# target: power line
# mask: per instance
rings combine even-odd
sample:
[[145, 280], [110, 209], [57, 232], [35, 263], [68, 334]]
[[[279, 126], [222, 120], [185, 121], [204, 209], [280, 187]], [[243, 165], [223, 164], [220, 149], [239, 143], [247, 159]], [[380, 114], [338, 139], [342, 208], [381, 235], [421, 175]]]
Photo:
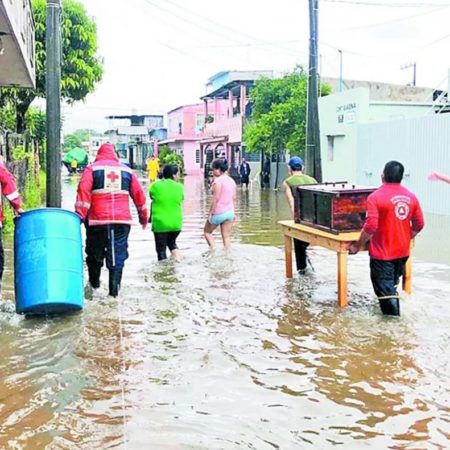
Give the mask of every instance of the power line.
[[432, 14], [446, 8], [450, 7], [450, 6], [445, 6], [434, 9], [430, 11], [425, 12], [421, 12], [417, 14], [406, 16], [408, 17], [403, 17], [373, 24], [362, 25], [358, 26], [350, 27], [342, 29], [341, 31], [348, 31], [362, 29], [372, 28], [380, 26], [388, 25], [392, 23], [396, 23], [406, 21], [418, 17], [422, 17], [425, 15]]
[[422, 2], [416, 3], [404, 3], [394, 2], [384, 3], [372, 1], [348, 0], [321, 0], [330, 3], [340, 3], [356, 5], [361, 6], [388, 7], [392, 7], [401, 8], [403, 7], [408, 8], [426, 8], [435, 7], [450, 6], [450, 2], [442, 3], [431, 3], [427, 2], [427, 3]]
[[421, 51], [433, 45], [446, 39], [450, 37], [450, 34], [447, 34], [427, 44], [420, 49], [420, 51]]
[[221, 37], [224, 37], [230, 41], [240, 44], [244, 42], [234, 38], [229, 35], [229, 33], [221, 32], [216, 28], [209, 27], [204, 25], [203, 23], [199, 23], [175, 12], [160, 5], [150, 0], [142, 0], [146, 3], [156, 9], [164, 12], [169, 15], [174, 17], [181, 21], [186, 23], [192, 25], [198, 29], [201, 29], [209, 33], [212, 33]]
[[[241, 43], [242, 46], [256, 46], [260, 45], [275, 46], [289, 53], [293, 53], [291, 50], [281, 46], [284, 42], [265, 42], [262, 40], [243, 31], [227, 25], [216, 21], [207, 16], [200, 14], [196, 11], [191, 10], [180, 4], [176, 2], [169, 0], [165, 0], [165, 2], [173, 5], [180, 9], [185, 11], [189, 13], [197, 18], [202, 18], [215, 25], [223, 29], [228, 29], [228, 30], [257, 42], [257, 44], [253, 44]], [[304, 41], [294, 40], [292, 41], [284, 41], [290, 43], [299, 43]], [[228, 33], [226, 36], [229, 37]]]
[[[161, 6], [150, 0], [141, 0], [154, 8], [176, 18], [181, 21], [194, 26], [195, 28], [203, 30], [210, 34], [214, 34], [237, 44], [236, 47], [242, 46], [243, 47], [249, 46], [248, 43], [241, 39], [230, 36], [230, 30], [234, 33], [244, 35], [255, 41], [263, 42], [263, 41], [248, 34], [231, 27], [221, 24], [218, 22], [214, 21], [206, 16], [199, 14], [176, 3], [168, 0], [165, 2], [171, 4], [182, 10], [186, 11], [195, 16], [196, 19], [202, 17], [209, 22], [217, 24], [215, 27], [211, 27], [205, 26], [203, 22], [198, 22], [189, 18], [179, 14], [170, 9]], [[276, 43], [273, 43], [274, 46], [293, 56], [297, 56], [299, 54], [290, 49], [281, 46]], [[227, 28], [229, 31], [225, 31]], [[268, 45], [272, 45], [270, 42]]]
[[[210, 35], [214, 34], [223, 38], [224, 37], [228, 40], [235, 43], [243, 45], [247, 44], [241, 40], [232, 38], [229, 32], [221, 32], [219, 29], [206, 26], [202, 23], [200, 24], [194, 21], [160, 5], [150, 0], [142, 0], [148, 5], [161, 12], [172, 17], [174, 17], [180, 21], [191, 25], [190, 29], [191, 31], [192, 27], [205, 31]], [[241, 57], [233, 53], [232, 56], [235, 59], [240, 59], [248, 64], [249, 60], [248, 54], [245, 58], [241, 56]], [[198, 57], [190, 53], [179, 50], [166, 44], [171, 50], [176, 51], [182, 52], [187, 55], [191, 54], [193, 58], [194, 57]], [[260, 64], [255, 59], [252, 64]], [[210, 61], [211, 57], [205, 57]], [[290, 53], [297, 56], [297, 53]], [[161, 41], [157, 42], [163, 45]]]
[[343, 48], [342, 46], [338, 47], [327, 43], [323, 41], [319, 41], [320, 44], [338, 51], [338, 50], [342, 50], [343, 52], [351, 55], [369, 58], [380, 58], [384, 59], [395, 58], [401, 56], [403, 55], [401, 54], [391, 55], [381, 54], [383, 55], [368, 54], [357, 52]]

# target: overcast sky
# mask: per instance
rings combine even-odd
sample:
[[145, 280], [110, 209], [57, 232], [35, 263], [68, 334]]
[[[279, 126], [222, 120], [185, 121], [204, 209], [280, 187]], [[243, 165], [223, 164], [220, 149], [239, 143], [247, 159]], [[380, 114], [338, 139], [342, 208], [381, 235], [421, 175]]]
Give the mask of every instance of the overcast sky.
[[[104, 132], [109, 123], [103, 118], [108, 114], [163, 113], [183, 104], [196, 103], [204, 93], [207, 79], [217, 72], [224, 70], [290, 70], [297, 64], [307, 65], [309, 24], [308, 0], [97, 0], [78, 0], [84, 4], [88, 14], [97, 22], [99, 53], [104, 58], [104, 76], [93, 94], [89, 95], [85, 102], [63, 109], [65, 120], [64, 133], [80, 128], [92, 128]], [[343, 78], [406, 84], [412, 82], [412, 68], [402, 70], [401, 66], [415, 61], [417, 65], [417, 85], [436, 88], [446, 87], [450, 58], [450, 0], [320, 0], [319, 13], [319, 52], [321, 56], [321, 72], [323, 76], [339, 77], [339, 48], [343, 51]]]

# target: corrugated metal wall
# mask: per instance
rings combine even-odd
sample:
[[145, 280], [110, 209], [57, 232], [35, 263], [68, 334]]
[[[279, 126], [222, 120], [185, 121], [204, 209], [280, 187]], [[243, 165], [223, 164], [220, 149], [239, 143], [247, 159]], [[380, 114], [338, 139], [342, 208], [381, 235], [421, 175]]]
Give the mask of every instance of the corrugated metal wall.
[[424, 211], [435, 214], [450, 215], [450, 185], [440, 182], [432, 182], [428, 180], [428, 176], [433, 169], [450, 175], [450, 114], [441, 114], [403, 120], [396, 120], [388, 122], [358, 125], [357, 138], [357, 183], [365, 185], [376, 186], [380, 184], [380, 175], [385, 163], [390, 160], [397, 160], [403, 163], [405, 167], [404, 184], [418, 196]]

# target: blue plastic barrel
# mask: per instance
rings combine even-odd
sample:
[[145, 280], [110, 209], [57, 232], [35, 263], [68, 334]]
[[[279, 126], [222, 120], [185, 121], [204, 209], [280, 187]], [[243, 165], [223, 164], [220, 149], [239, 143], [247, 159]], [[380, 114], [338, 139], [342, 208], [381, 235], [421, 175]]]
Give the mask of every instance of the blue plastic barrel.
[[16, 312], [28, 314], [53, 314], [73, 311], [82, 309], [84, 300], [83, 281], [83, 266], [80, 218], [73, 212], [58, 208], [35, 209], [25, 212], [15, 221], [14, 250]]

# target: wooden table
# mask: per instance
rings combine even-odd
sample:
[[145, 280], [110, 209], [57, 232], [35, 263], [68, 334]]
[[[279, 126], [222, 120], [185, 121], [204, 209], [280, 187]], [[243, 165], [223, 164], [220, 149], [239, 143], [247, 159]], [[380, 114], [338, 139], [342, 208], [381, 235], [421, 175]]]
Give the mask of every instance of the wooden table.
[[[346, 232], [335, 234], [317, 229], [312, 227], [295, 223], [292, 219], [277, 222], [281, 225], [284, 237], [285, 247], [285, 269], [287, 278], [292, 278], [293, 274], [292, 263], [292, 239], [295, 238], [311, 244], [329, 249], [337, 253], [337, 270], [338, 292], [338, 304], [341, 308], [347, 306], [348, 302], [347, 267], [348, 250], [347, 249], [348, 244], [359, 239], [360, 232]], [[411, 293], [412, 271], [411, 257], [406, 264], [403, 279], [403, 290], [409, 294]]]

